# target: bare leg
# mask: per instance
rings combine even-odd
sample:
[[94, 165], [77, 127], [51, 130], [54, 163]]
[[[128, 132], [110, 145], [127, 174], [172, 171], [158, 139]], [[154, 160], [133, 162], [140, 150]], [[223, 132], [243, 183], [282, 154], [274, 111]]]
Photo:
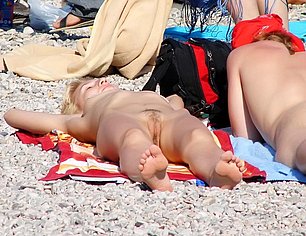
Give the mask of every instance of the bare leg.
[[[227, 8], [231, 15], [235, 23], [237, 23], [242, 20], [246, 20], [255, 18], [260, 15], [258, 5], [256, 0], [228, 0], [227, 7]], [[265, 0], [261, 0], [263, 1]]]
[[155, 145], [151, 145], [144, 153], [143, 152], [142, 159], [140, 159], [139, 169], [141, 173], [144, 182], [152, 189], [154, 189], [162, 191], [172, 191], [173, 189], [170, 183], [170, 181], [166, 171], [168, 164], [168, 162], [166, 158], [159, 147]]
[[177, 112], [177, 116], [171, 118], [171, 119], [164, 121], [164, 129], [162, 130], [161, 145], [163, 152], [167, 157], [169, 161], [176, 163], [185, 163], [189, 165], [189, 169], [194, 173], [194, 175], [208, 183], [211, 186], [217, 186], [223, 188], [232, 188], [241, 181], [242, 175], [241, 171], [244, 171], [243, 163], [239, 160], [230, 152], [225, 152], [217, 146], [209, 130], [197, 118], [190, 116], [186, 111], [182, 110]]
[[305, 135], [306, 133], [306, 129], [300, 127], [293, 124], [292, 125], [285, 121], [292, 121], [292, 117], [300, 117], [301, 119], [305, 119], [305, 115], [298, 112], [299, 113], [290, 112], [289, 110], [288, 114], [285, 114], [285, 119], [283, 119], [287, 125], [286, 127], [279, 125], [280, 128], [278, 128], [279, 132], [276, 130], [276, 140], [275, 138], [276, 146], [276, 151], [275, 160], [279, 162], [292, 168], [296, 168], [306, 175], [306, 139]]
[[296, 168], [302, 172], [304, 174], [306, 174], [306, 139], [304, 139], [298, 147], [296, 153], [295, 164]]
[[[65, 18], [66, 22], [66, 26], [72, 26], [77, 24], [81, 22], [81, 19], [78, 17], [70, 13], [69, 15], [68, 13], [66, 20]], [[61, 20], [62, 20], [64, 19], [60, 19], [58, 20], [53, 23], [53, 27], [56, 29], [60, 28], [60, 24]]]
[[260, 15], [266, 14], [270, 14], [272, 13], [277, 14], [282, 18], [283, 22], [284, 28], [288, 30], [288, 12], [287, 1], [285, 0], [232, 0], [228, 0], [227, 7], [227, 8], [231, 15], [235, 23], [237, 23], [242, 20], [247, 20], [255, 18]]
[[269, 14], [273, 13], [278, 15], [282, 18], [283, 22], [283, 26], [287, 31], [288, 29], [289, 24], [288, 21], [288, 13], [287, 0], [269, 0], [267, 1], [267, 5], [265, 5], [266, 1], [264, 0], [257, 0], [258, 4], [258, 8], [260, 12], [261, 15], [265, 14]]
[[306, 175], [306, 138], [298, 147], [296, 151], [295, 165], [297, 169], [301, 171], [302, 173]]
[[[138, 182], [144, 182], [151, 188], [163, 191], [172, 190], [171, 184], [162, 161], [163, 159], [162, 154], [157, 152], [154, 148], [151, 147], [153, 143], [152, 139], [148, 133], [147, 128], [137, 120], [123, 114], [114, 114], [106, 119], [104, 119], [99, 128], [99, 132], [97, 138], [97, 146], [101, 156], [102, 155], [113, 161], [119, 162], [120, 171], [128, 176], [132, 180]], [[155, 159], [147, 158], [147, 163], [143, 163], [144, 159], [144, 153], [149, 153]], [[145, 168], [141, 171], [139, 167], [141, 162]], [[151, 170], [151, 176], [149, 177], [150, 164], [153, 171], [155, 168], [155, 173]], [[164, 178], [161, 178], [162, 174]], [[166, 166], [167, 168], [167, 161]]]

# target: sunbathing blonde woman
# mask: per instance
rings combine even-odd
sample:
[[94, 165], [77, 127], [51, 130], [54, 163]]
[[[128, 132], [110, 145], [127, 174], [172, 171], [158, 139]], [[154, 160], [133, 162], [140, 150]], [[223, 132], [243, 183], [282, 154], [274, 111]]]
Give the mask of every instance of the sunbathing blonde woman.
[[121, 90], [102, 79], [94, 79], [96, 80], [78, 81], [71, 84], [62, 112], [71, 114], [52, 114], [11, 109], [4, 116], [7, 123], [13, 127], [38, 134], [44, 134], [49, 132], [53, 129], [58, 129], [67, 132], [79, 140], [85, 142], [96, 143], [97, 150], [100, 155], [109, 160], [118, 163], [122, 173], [126, 174], [131, 180], [138, 182], [145, 182], [152, 190], [173, 191], [166, 169], [169, 162], [187, 165], [194, 175], [206, 182], [211, 186], [217, 186], [221, 188], [231, 189], [241, 181], [242, 173], [245, 169], [244, 162], [230, 152], [224, 152], [215, 142], [210, 132], [202, 122], [188, 113], [183, 107], [182, 100], [176, 95], [172, 96], [167, 99], [153, 92], [144, 91], [140, 92], [125, 91]]

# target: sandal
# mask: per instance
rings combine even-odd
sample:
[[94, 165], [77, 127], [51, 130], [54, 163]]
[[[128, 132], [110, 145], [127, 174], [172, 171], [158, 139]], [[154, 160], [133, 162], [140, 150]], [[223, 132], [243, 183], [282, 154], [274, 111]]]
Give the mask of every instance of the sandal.
[[59, 23], [60, 23], [60, 27], [58, 28], [53, 29], [48, 32], [51, 33], [52, 33], [61, 31], [71, 29], [75, 29], [85, 27], [92, 26], [94, 22], [94, 19], [80, 19], [80, 22], [76, 24], [69, 26], [67, 26], [67, 17], [70, 15], [68, 14], [63, 18], [61, 19]]

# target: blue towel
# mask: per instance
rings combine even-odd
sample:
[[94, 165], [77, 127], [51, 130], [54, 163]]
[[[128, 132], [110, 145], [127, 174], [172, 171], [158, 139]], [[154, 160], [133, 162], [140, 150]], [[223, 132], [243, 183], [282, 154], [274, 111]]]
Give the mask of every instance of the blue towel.
[[298, 37], [301, 38], [304, 43], [306, 43], [306, 21], [291, 21], [293, 22], [289, 22], [289, 31], [294, 34]]
[[[168, 28], [165, 30], [164, 34], [164, 38], [173, 38], [179, 41], [180, 41], [184, 42], [188, 40], [188, 38], [203, 38], [216, 39], [229, 42], [231, 39], [231, 35], [232, 27], [230, 27], [222, 25], [209, 25], [209, 27], [208, 25], [203, 33], [199, 28], [198, 30], [198, 28], [191, 32], [190, 31], [188, 27], [183, 27], [179, 26]], [[289, 22], [289, 26], [290, 32], [294, 34], [298, 37], [304, 42], [306, 42], [306, 21], [295, 21], [293, 22]]]
[[262, 144], [258, 142], [253, 142], [250, 140], [243, 138], [230, 136], [235, 155], [239, 156], [240, 158], [257, 167], [261, 170], [266, 171], [267, 175], [266, 181], [297, 181], [302, 183], [306, 183], [306, 176], [299, 171], [288, 167], [274, 160], [275, 152], [272, 147], [267, 144]]

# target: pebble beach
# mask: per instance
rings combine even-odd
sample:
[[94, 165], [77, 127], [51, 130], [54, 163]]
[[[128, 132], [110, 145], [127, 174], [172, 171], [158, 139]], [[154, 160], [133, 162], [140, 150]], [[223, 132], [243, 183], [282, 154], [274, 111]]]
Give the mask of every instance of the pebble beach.
[[[7, 125], [3, 118], [4, 113], [10, 108], [14, 107], [31, 111], [40, 111], [60, 113], [62, 98], [68, 79], [52, 82], [37, 81], [8, 72], [0, 74], [0, 234], [5, 236], [18, 235], [26, 236], [41, 235], [63, 236], [120, 235], [179, 236], [198, 235], [283, 235], [306, 236], [306, 185], [296, 182], [240, 183], [232, 190], [222, 190], [218, 188], [199, 187], [190, 182], [172, 181], [174, 192], [143, 191], [138, 183], [127, 182], [122, 184], [107, 183], [102, 185], [67, 179], [48, 182], [39, 180], [57, 163], [58, 153], [51, 151], [42, 151], [39, 145], [23, 145], [14, 134], [16, 130]], [[29, 27], [20, 26], [6, 31], [0, 29], [0, 54], [4, 54], [19, 46], [31, 43], [41, 43], [52, 46], [75, 47], [77, 39], [90, 34], [90, 29], [85, 28], [66, 31], [65, 34], [51, 34], [38, 32]], [[128, 80], [119, 75], [108, 75], [108, 80], [123, 89], [139, 91], [151, 74], [147, 74], [134, 80]], [[290, 6], [289, 20], [306, 20], [306, 4], [302, 6]], [[167, 26], [182, 25], [180, 5], [174, 4]]]

